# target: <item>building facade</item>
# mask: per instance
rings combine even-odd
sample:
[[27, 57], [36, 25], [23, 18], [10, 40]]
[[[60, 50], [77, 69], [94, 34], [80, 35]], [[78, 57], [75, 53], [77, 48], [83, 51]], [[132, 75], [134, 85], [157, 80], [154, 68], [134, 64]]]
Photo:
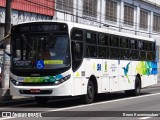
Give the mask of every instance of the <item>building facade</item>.
[[[53, 18], [54, 14], [54, 8], [55, 4], [54, 0], [12, 0], [12, 12], [11, 19], [12, 17], [11, 24], [13, 25], [24, 22], [28, 21], [45, 20], [51, 20]], [[4, 31], [5, 15], [5, 10], [6, 0], [0, 0], [0, 40], [3, 39], [4, 35]]]
[[158, 0], [56, 0], [55, 7], [56, 9], [54, 17], [54, 19], [59, 20], [63, 20], [76, 22], [95, 26], [114, 30], [122, 32], [126, 32], [137, 35], [156, 38], [155, 39], [157, 40], [157, 44], [160, 45], [160, 1]]

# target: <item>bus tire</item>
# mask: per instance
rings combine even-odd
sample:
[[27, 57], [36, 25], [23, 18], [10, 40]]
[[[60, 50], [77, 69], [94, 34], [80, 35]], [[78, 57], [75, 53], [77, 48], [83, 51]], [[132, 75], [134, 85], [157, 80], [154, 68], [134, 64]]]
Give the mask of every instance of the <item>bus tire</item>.
[[49, 97], [37, 97], [36, 95], [35, 100], [38, 104], [42, 104], [42, 105], [47, 103], [49, 99]]
[[94, 85], [92, 81], [89, 81], [87, 87], [87, 94], [82, 96], [81, 98], [83, 103], [88, 104], [89, 104], [93, 103], [95, 95], [94, 92], [95, 94], [95, 90]]
[[135, 84], [135, 89], [133, 91], [133, 95], [135, 96], [139, 96], [140, 95], [141, 85], [140, 78], [138, 77], [136, 77]]
[[126, 90], [125, 93], [127, 96], [136, 96], [140, 95], [141, 86], [140, 79], [137, 75], [135, 82], [135, 89], [131, 90]]

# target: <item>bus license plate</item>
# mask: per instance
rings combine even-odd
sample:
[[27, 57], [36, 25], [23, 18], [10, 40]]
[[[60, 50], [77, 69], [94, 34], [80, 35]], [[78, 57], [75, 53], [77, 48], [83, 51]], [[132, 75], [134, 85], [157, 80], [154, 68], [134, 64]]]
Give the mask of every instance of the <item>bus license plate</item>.
[[33, 93], [40, 93], [40, 89], [30, 89], [30, 92]]

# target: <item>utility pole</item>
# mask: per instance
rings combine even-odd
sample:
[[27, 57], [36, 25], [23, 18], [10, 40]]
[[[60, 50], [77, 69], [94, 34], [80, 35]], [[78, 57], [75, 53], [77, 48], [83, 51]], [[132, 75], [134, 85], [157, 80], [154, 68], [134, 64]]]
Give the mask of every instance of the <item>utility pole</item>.
[[[5, 31], [4, 36], [5, 34], [4, 47], [3, 57], [2, 70], [2, 76], [1, 91], [1, 96], [0, 96], [2, 101], [5, 100], [13, 99], [12, 98], [12, 96], [10, 94], [10, 87], [9, 82], [10, 82], [9, 78], [10, 66], [10, 56], [7, 56], [9, 55], [5, 53], [10, 53], [10, 42], [11, 26], [11, 8], [12, 0], [6, 0], [5, 16]], [[9, 37], [6, 37], [7, 36]]]
[[76, 0], [76, 23], [78, 23], [78, 0]]

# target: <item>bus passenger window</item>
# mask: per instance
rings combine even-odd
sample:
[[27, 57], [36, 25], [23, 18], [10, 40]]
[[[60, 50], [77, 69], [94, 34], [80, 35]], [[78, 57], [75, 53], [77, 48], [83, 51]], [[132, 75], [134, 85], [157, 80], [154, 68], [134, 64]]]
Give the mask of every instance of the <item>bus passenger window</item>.
[[86, 42], [88, 43], [92, 43], [91, 34], [92, 33], [86, 33]]
[[109, 58], [109, 48], [107, 47], [99, 47], [99, 57], [102, 58]]
[[139, 57], [139, 51], [135, 50], [130, 50], [130, 54], [129, 55], [130, 59], [137, 60]]
[[147, 60], [152, 60], [152, 52], [147, 52]]
[[152, 51], [153, 51], [157, 50], [155, 48], [155, 43], [152, 43]]
[[146, 58], [146, 52], [144, 51], [140, 51], [140, 60], [145, 60]]
[[132, 40], [134, 39], [130, 40], [130, 48], [132, 49], [136, 49], [137, 47], [136, 40]]
[[156, 57], [155, 53], [156, 54], [157, 53], [153, 52], [152, 53], [152, 60], [155, 61]]
[[71, 39], [74, 40], [79, 41], [83, 41], [83, 31], [79, 30], [76, 29], [75, 31], [74, 29], [71, 35]]
[[127, 48], [128, 48], [128, 39], [126, 38], [120, 38], [120, 47]]
[[148, 51], [152, 51], [152, 44], [149, 42], [147, 42], [146, 45], [146, 50]]
[[129, 59], [129, 50], [125, 49], [121, 49], [120, 52], [120, 58], [123, 59]]
[[119, 57], [119, 49], [115, 48], [110, 48], [110, 58], [113, 59], [118, 59]]
[[138, 41], [138, 49], [143, 50], [144, 50], [144, 42], [142, 41]]
[[105, 45], [108, 46], [110, 45], [109, 36], [110, 35], [106, 35], [105, 38]]
[[110, 40], [111, 46], [118, 47], [119, 47], [119, 37], [117, 36], [110, 36]]
[[105, 36], [103, 34], [99, 34], [98, 43], [101, 45], [105, 45]]
[[86, 56], [89, 57], [97, 57], [97, 47], [91, 46], [86, 46]]
[[86, 35], [86, 43], [91, 44], [96, 44], [96, 34], [95, 33], [87, 32]]

